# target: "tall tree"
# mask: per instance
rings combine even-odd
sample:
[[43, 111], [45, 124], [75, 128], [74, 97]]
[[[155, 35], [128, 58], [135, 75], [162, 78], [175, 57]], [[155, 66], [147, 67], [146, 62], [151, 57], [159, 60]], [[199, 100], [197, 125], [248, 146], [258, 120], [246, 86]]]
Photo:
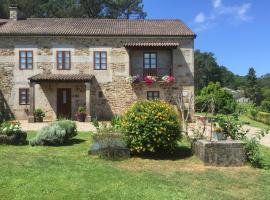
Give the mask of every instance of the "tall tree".
[[123, 18], [127, 19], [132, 18], [145, 18], [146, 14], [143, 9], [143, 5], [142, 0], [0, 0], [0, 18], [8, 18], [8, 8], [10, 4], [17, 4], [19, 11], [19, 17], [27, 18], [30, 17], [56, 17], [60, 18], [67, 17], [77, 17], [100, 18]]
[[80, 3], [80, 4], [84, 10], [84, 14], [85, 13], [87, 17], [92, 18], [98, 18], [105, 17], [107, 14], [108, 8], [107, 4], [107, 0], [81, 0]]
[[108, 17], [113, 18], [129, 19], [132, 18], [138, 19], [142, 19], [146, 17], [146, 12], [144, 12], [142, 0], [109, 0], [108, 3]]
[[252, 67], [250, 67], [248, 73], [246, 77], [247, 81], [246, 89], [245, 92], [247, 97], [251, 99], [255, 104], [259, 105], [261, 100], [261, 94], [259, 86], [258, 88], [256, 72], [254, 68]]

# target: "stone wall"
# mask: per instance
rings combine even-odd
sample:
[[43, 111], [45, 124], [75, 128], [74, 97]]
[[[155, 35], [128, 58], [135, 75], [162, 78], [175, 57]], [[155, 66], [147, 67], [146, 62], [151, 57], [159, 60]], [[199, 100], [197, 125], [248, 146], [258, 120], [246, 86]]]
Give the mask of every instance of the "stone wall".
[[[0, 75], [5, 82], [3, 91], [7, 101], [15, 115], [19, 119], [26, 119], [28, 112], [29, 106], [25, 106], [19, 105], [18, 94], [19, 88], [29, 87], [28, 77], [44, 72], [48, 73], [75, 74], [84, 73], [92, 74], [96, 77], [92, 84], [91, 95], [91, 109], [92, 115], [101, 118], [109, 118], [114, 114], [121, 114], [125, 109], [129, 105], [137, 99], [145, 99], [147, 91], [158, 90], [162, 99], [173, 102], [179, 91], [182, 88], [190, 93], [194, 92], [193, 82], [194, 70], [193, 39], [175, 38], [95, 38], [91, 37], [87, 38], [49, 37], [0, 37]], [[172, 85], [157, 83], [151, 86], [147, 86], [144, 84], [132, 85], [125, 80], [131, 72], [130, 63], [135, 62], [141, 58], [137, 56], [135, 61], [129, 55], [129, 50], [123, 47], [123, 44], [129, 42], [144, 42], [167, 42], [165, 41], [181, 43], [179, 47], [173, 50], [173, 74], [176, 78], [177, 82]], [[54, 89], [58, 87], [63, 87], [58, 84], [49, 84], [36, 87], [36, 94], [39, 98], [35, 108], [40, 107], [48, 112], [48, 119], [52, 119], [56, 117], [55, 108], [55, 103], [52, 99], [55, 94]], [[71, 70], [57, 70], [56, 63], [56, 54], [57, 50], [67, 50], [71, 52]], [[33, 50], [34, 60], [33, 70], [19, 70], [19, 50]], [[94, 51], [106, 51], [108, 56], [108, 63], [107, 70], [93, 70], [93, 57]], [[171, 55], [168, 50], [157, 50], [161, 56], [160, 65], [170, 64]], [[80, 93], [79, 104], [85, 104], [85, 90]], [[137, 54], [143, 56], [143, 52], [148, 50], [137, 50]], [[76, 91], [79, 87], [74, 83], [71, 87]], [[73, 115], [78, 105], [73, 104]], [[77, 102], [76, 97], [72, 95], [72, 101]], [[46, 88], [54, 88], [53, 91]]]

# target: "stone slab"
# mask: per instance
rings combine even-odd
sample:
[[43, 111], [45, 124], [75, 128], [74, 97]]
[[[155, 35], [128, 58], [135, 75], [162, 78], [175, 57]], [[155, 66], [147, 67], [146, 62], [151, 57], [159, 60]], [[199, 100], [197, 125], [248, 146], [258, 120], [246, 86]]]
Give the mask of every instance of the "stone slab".
[[195, 140], [192, 145], [192, 150], [195, 155], [201, 160], [203, 161], [205, 165], [224, 166], [241, 166], [245, 164], [246, 160], [246, 155], [243, 147], [243, 143], [241, 141], [237, 140], [229, 140], [215, 141], [199, 140]]

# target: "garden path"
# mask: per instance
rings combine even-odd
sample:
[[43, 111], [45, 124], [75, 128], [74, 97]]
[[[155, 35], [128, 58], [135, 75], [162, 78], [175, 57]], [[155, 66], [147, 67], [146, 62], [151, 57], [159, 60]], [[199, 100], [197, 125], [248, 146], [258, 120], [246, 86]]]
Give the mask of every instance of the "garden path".
[[[19, 120], [20, 124], [21, 124], [22, 130], [27, 131], [39, 131], [41, 128], [50, 123], [51, 122], [35, 123], [28, 123], [28, 121], [26, 120]], [[77, 130], [80, 132], [84, 132], [95, 131], [95, 127], [90, 123], [86, 122], [76, 122], [77, 126]]]

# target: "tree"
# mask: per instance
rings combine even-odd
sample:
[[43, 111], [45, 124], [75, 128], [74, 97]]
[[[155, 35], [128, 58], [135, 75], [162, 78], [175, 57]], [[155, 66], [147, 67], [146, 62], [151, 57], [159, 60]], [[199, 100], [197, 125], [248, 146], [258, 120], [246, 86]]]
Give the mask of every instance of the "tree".
[[110, 0], [112, 1], [108, 1], [108, 17], [113, 18], [129, 19], [132, 18], [138, 19], [142, 19], [146, 17], [146, 14], [143, 9], [143, 5], [142, 0]]
[[[218, 113], [225, 114], [230, 114], [235, 112], [236, 106], [236, 102], [231, 94], [224, 89], [218, 82], [216, 83], [211, 82], [207, 87], [204, 87], [196, 97], [195, 100], [195, 107], [198, 112], [208, 112], [211, 110], [214, 114]], [[214, 106], [211, 106], [211, 104], [214, 104]], [[211, 108], [214, 107], [214, 110]]]
[[247, 81], [246, 90], [245, 88], [246, 97], [250, 98], [256, 105], [259, 105], [261, 101], [261, 95], [260, 88], [258, 86], [257, 82], [257, 78], [255, 69], [251, 67], [250, 69], [249, 67], [249, 71], [246, 77]]
[[9, 12], [8, 7], [12, 4], [17, 4], [20, 18], [39, 17], [54, 17], [59, 18], [76, 17], [99, 18], [121, 18], [125, 19], [134, 18], [145, 18], [146, 14], [143, 9], [143, 5], [142, 0], [56, 0], [0, 0], [0, 18], [9, 18]]

